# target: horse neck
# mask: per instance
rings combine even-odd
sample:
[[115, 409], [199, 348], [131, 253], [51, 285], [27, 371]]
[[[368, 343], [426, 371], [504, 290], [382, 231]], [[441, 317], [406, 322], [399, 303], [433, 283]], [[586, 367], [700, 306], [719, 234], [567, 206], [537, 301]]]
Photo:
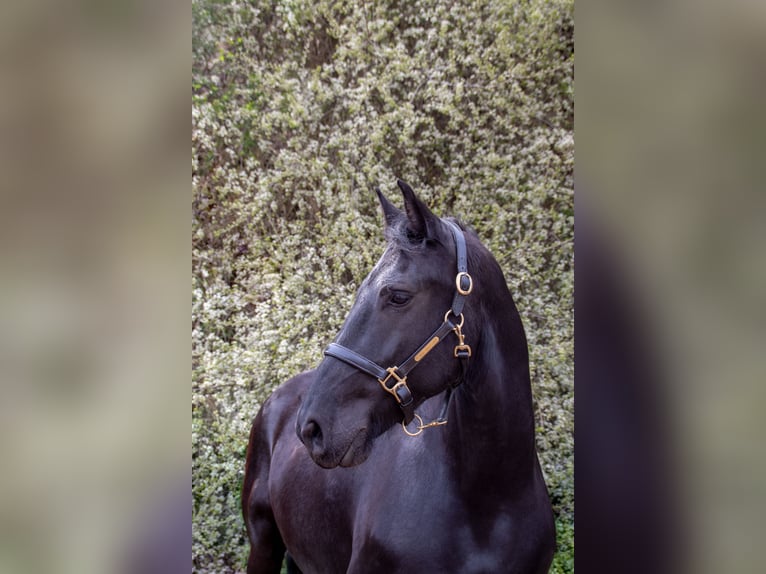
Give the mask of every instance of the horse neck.
[[531, 484], [538, 464], [535, 451], [534, 422], [526, 339], [520, 318], [503, 280], [501, 291], [482, 306], [482, 326], [465, 380], [455, 394], [449, 425], [453, 451], [457, 453], [458, 465], [457, 470], [466, 486], [478, 493], [486, 492], [491, 497], [491, 490], [486, 487], [499, 482], [505, 488], [512, 486], [521, 490]]

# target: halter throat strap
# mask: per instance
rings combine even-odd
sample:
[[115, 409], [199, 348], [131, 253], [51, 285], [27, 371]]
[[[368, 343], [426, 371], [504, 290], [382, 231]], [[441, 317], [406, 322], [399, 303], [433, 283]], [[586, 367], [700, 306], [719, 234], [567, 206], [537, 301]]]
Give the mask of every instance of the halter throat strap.
[[[447, 397], [439, 419], [424, 426], [421, 420], [414, 412], [414, 398], [407, 384], [407, 376], [433, 348], [439, 344], [452, 330], [458, 336], [458, 342], [453, 351], [454, 357], [460, 360], [463, 374], [466, 370], [466, 363], [471, 354], [471, 348], [464, 341], [462, 330], [464, 319], [462, 312], [466, 298], [473, 290], [473, 281], [467, 270], [467, 254], [465, 240], [462, 230], [455, 224], [449, 221], [442, 220], [451, 230], [455, 242], [457, 261], [457, 272], [455, 280], [456, 290], [451, 307], [445, 314], [442, 324], [399, 366], [384, 368], [373, 361], [346, 347], [333, 342], [325, 349], [324, 354], [344, 362], [377, 379], [383, 389], [394, 397], [404, 414], [404, 431], [411, 435], [419, 434], [423, 429], [432, 426], [446, 424], [445, 416], [452, 388], [448, 388]], [[405, 426], [416, 417], [420, 420], [417, 433], [410, 433]]]

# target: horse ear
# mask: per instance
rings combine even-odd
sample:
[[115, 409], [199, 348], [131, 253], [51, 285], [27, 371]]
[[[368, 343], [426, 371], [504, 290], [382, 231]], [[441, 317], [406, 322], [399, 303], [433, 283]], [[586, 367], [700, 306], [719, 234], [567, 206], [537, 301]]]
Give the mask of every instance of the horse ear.
[[432, 238], [436, 238], [438, 234], [439, 218], [433, 214], [425, 204], [417, 197], [412, 189], [408, 184], [401, 180], [397, 180], [397, 184], [402, 192], [404, 199], [405, 209], [408, 221], [408, 228], [414, 235], [425, 239]]
[[375, 188], [382, 210], [383, 210], [386, 226], [390, 226], [394, 220], [401, 216], [402, 212], [391, 203], [383, 194], [379, 188]]

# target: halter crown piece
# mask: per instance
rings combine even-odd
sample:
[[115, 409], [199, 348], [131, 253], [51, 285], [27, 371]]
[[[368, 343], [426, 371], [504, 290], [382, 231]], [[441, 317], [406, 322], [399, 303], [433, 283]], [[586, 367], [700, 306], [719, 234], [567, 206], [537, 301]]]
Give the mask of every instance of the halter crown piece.
[[[453, 387], [448, 387], [445, 402], [438, 419], [429, 423], [425, 424], [420, 416], [414, 413], [414, 398], [407, 384], [407, 376], [432, 349], [451, 331], [459, 338], [452, 355], [460, 361], [464, 375], [468, 359], [471, 355], [471, 347], [465, 343], [462, 330], [464, 319], [462, 312], [466, 298], [473, 290], [473, 281], [467, 270], [467, 259], [465, 239], [462, 230], [455, 224], [449, 221], [442, 220], [450, 229], [455, 240], [457, 259], [457, 272], [455, 280], [456, 291], [451, 306], [444, 315], [443, 323], [399, 366], [384, 368], [356, 352], [337, 343], [331, 343], [323, 353], [344, 362], [377, 379], [382, 388], [394, 397], [404, 414], [402, 425], [404, 432], [411, 436], [417, 436], [426, 428], [447, 424], [445, 417]], [[415, 417], [418, 421], [417, 432], [410, 432], [406, 427]]]

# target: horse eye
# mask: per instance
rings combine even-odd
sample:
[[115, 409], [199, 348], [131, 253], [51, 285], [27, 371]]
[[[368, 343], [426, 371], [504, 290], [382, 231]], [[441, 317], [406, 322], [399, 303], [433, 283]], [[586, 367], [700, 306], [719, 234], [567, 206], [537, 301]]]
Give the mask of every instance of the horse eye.
[[395, 291], [391, 293], [389, 301], [395, 306], [402, 306], [408, 303], [410, 299], [410, 295], [404, 292], [399, 291]]

